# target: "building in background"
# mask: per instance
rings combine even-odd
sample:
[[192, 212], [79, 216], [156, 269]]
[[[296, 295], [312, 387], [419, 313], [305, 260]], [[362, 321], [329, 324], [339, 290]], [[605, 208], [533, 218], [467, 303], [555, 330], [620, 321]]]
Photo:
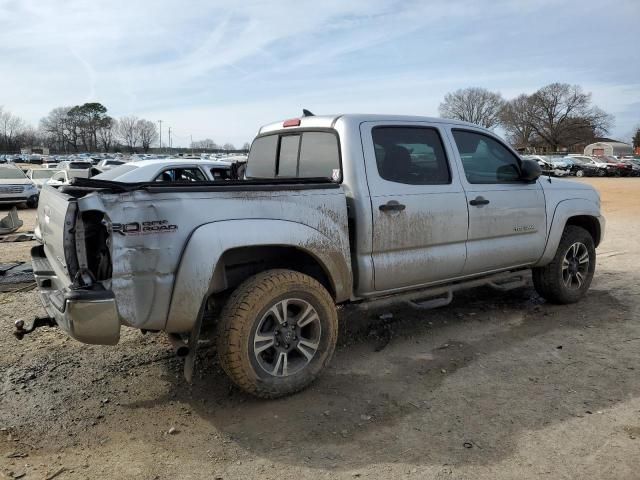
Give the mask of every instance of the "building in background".
[[49, 155], [49, 148], [45, 147], [27, 147], [21, 149], [21, 154], [26, 155], [36, 154], [45, 155]]
[[620, 156], [633, 155], [633, 149], [632, 145], [622, 142], [609, 139], [606, 141], [601, 141], [587, 145], [584, 149], [584, 154], [590, 156], [602, 156], [606, 155], [613, 156]]

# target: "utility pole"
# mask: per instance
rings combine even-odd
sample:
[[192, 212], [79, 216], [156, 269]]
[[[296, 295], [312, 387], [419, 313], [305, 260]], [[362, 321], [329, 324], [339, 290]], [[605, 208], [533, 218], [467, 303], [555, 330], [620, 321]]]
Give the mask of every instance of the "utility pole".
[[163, 120], [158, 120], [159, 126], [159, 147], [161, 153], [162, 151], [162, 124]]
[[172, 144], [171, 131], [171, 127], [168, 127], [169, 145], [169, 150], [170, 154], [172, 150]]
[[192, 155], [194, 154], [193, 138], [191, 133], [190, 138], [191, 143]]

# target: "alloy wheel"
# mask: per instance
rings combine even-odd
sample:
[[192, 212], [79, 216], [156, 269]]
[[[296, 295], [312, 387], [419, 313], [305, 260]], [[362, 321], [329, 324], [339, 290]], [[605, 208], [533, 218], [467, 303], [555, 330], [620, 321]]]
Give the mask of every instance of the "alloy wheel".
[[580, 289], [586, 280], [588, 273], [590, 259], [587, 247], [582, 242], [576, 242], [570, 246], [563, 259], [562, 266], [562, 279], [565, 286], [570, 289]]
[[321, 335], [321, 323], [317, 312], [313, 306], [305, 300], [294, 298], [288, 298], [279, 301], [269, 308], [260, 321], [254, 335], [252, 347], [254, 355], [260, 368], [270, 375], [278, 377], [284, 377], [292, 375], [303, 369], [314, 357], [319, 347]]

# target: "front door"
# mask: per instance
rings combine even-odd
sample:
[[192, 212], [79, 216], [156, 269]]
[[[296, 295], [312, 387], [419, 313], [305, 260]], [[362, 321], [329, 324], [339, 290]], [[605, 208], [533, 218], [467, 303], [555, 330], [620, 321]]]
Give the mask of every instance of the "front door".
[[520, 158], [497, 139], [478, 130], [453, 128], [451, 132], [452, 141], [457, 148], [458, 158], [463, 170], [462, 181], [467, 197], [469, 216], [469, 229], [467, 245], [467, 261], [464, 268], [464, 274], [477, 274], [505, 268], [531, 264], [538, 260], [542, 254], [546, 243], [546, 214], [544, 193], [539, 182], [525, 182], [520, 179]]
[[374, 285], [377, 292], [412, 287], [456, 277], [463, 271], [466, 257], [465, 244], [467, 236], [468, 218], [466, 199], [456, 169], [451, 166], [452, 153], [447, 142], [443, 142], [443, 133], [438, 126], [420, 123], [408, 125], [402, 124], [368, 122], [361, 125], [373, 219], [372, 257], [374, 269]]

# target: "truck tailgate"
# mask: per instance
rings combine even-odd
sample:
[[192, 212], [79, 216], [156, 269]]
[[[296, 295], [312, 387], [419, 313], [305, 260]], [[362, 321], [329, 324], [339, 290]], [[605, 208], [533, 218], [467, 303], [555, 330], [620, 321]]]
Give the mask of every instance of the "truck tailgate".
[[76, 199], [49, 185], [44, 185], [40, 195], [35, 234], [37, 239], [43, 244], [45, 254], [58, 278], [68, 285], [72, 283], [72, 276], [77, 270], [77, 261], [75, 255], [75, 244], [73, 232], [77, 208]]

